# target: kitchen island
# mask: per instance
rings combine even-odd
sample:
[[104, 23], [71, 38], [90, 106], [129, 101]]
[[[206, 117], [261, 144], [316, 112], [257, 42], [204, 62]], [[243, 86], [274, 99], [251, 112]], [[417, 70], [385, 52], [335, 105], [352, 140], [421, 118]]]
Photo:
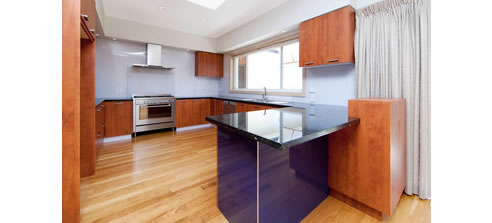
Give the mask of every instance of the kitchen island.
[[[229, 222], [299, 222], [321, 203], [327, 196], [331, 195], [365, 212], [378, 219], [382, 219], [383, 214], [391, 215], [394, 201], [398, 201], [404, 187], [400, 182], [396, 184], [392, 181], [401, 182], [404, 177], [404, 152], [404, 146], [400, 138], [404, 136], [404, 123], [398, 114], [385, 113], [385, 109], [399, 108], [404, 107], [404, 100], [388, 100], [371, 99], [367, 100], [350, 100], [349, 107], [295, 103], [291, 107], [213, 116], [208, 116], [206, 120], [217, 126], [218, 154], [217, 164], [218, 178], [218, 207]], [[364, 195], [360, 195], [359, 191], [370, 190], [375, 192], [372, 196], [379, 196], [375, 202], [366, 202]], [[359, 176], [359, 172], [374, 174], [375, 178], [366, 183], [364, 177]], [[369, 156], [372, 160], [361, 160], [359, 154], [367, 154], [367, 150], [373, 150]], [[392, 127], [389, 132], [378, 127]], [[381, 116], [391, 115], [387, 119], [381, 120]], [[374, 142], [384, 142], [384, 145], [374, 144]], [[385, 147], [389, 141], [389, 150]], [[402, 112], [400, 108], [394, 111]], [[395, 137], [394, 131], [399, 132]], [[397, 120], [395, 124], [391, 118]]]
[[298, 107], [293, 107], [229, 114], [207, 117], [208, 121], [218, 126], [218, 204], [220, 209], [229, 222], [299, 222], [328, 196], [328, 134], [359, 123], [359, 118], [349, 118], [347, 107], [338, 106], [298, 104]]

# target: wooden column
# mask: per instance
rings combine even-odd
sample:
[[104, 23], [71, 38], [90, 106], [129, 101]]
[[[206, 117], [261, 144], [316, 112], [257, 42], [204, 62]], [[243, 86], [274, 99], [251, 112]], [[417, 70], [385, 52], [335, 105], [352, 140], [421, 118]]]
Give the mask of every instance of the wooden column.
[[384, 215], [391, 215], [397, 204], [405, 187], [406, 149], [406, 124], [405, 99], [387, 99], [369, 98], [369, 99], [349, 100], [349, 117], [360, 117], [360, 125], [347, 128], [329, 135], [329, 161], [328, 182], [332, 196], [347, 203], [382, 221]]
[[80, 169], [79, 165], [80, 147], [80, 0], [63, 0], [62, 3], [62, 222], [80, 222]]

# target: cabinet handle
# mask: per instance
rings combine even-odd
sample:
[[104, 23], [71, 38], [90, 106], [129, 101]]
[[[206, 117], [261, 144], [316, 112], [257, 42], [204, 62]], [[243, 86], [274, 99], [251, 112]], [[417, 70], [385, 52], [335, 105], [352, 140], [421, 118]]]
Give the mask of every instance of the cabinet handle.
[[84, 14], [82, 14], [81, 17], [82, 17], [87, 21], [89, 21], [89, 19], [88, 15]]
[[339, 60], [340, 59], [331, 59], [333, 60], [328, 60], [328, 62], [335, 62]]
[[311, 65], [315, 63], [313, 62], [309, 62], [305, 63], [305, 65]]
[[123, 102], [115, 102], [117, 103], [113, 103], [117, 105], [124, 104]]
[[95, 30], [93, 29], [89, 29], [90, 32], [94, 34], [95, 34]]
[[97, 109], [96, 112], [100, 112], [101, 110], [102, 109]]

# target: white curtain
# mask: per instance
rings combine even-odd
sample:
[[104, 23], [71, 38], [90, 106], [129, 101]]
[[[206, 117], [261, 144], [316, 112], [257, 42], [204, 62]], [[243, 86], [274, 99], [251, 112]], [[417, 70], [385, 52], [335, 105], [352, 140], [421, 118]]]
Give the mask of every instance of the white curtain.
[[358, 78], [358, 98], [374, 97], [405, 98], [407, 115], [407, 175], [405, 192], [410, 195], [417, 194], [423, 199], [427, 199], [431, 197], [430, 142], [430, 5], [428, 0], [387, 0], [356, 11], [356, 30], [355, 43], [356, 71]]

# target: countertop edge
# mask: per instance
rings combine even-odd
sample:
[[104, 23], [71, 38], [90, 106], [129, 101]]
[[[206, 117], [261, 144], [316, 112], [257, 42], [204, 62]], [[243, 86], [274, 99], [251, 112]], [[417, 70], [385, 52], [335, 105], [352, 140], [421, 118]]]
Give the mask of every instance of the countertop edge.
[[95, 105], [96, 107], [103, 103], [103, 102], [114, 101], [131, 101], [134, 99], [130, 98], [119, 98], [121, 99], [115, 98], [96, 98], [95, 101]]
[[255, 104], [262, 105], [266, 105], [281, 108], [288, 107], [292, 107], [292, 103], [288, 102], [284, 104], [278, 104], [265, 102], [250, 100], [246, 100], [229, 98], [225, 97], [210, 96], [208, 97], [176, 97], [176, 100], [184, 100], [203, 99], [216, 99], [230, 101], [238, 102], [243, 103]]
[[324, 130], [308, 135], [302, 137], [288, 142], [283, 144], [276, 142], [243, 130], [212, 119], [211, 116], [206, 116], [206, 120], [213, 124], [233, 131], [248, 138], [268, 145], [278, 150], [284, 150], [318, 138], [325, 136], [348, 127], [360, 124], [360, 118], [352, 118], [347, 122], [333, 127], [328, 129]]

